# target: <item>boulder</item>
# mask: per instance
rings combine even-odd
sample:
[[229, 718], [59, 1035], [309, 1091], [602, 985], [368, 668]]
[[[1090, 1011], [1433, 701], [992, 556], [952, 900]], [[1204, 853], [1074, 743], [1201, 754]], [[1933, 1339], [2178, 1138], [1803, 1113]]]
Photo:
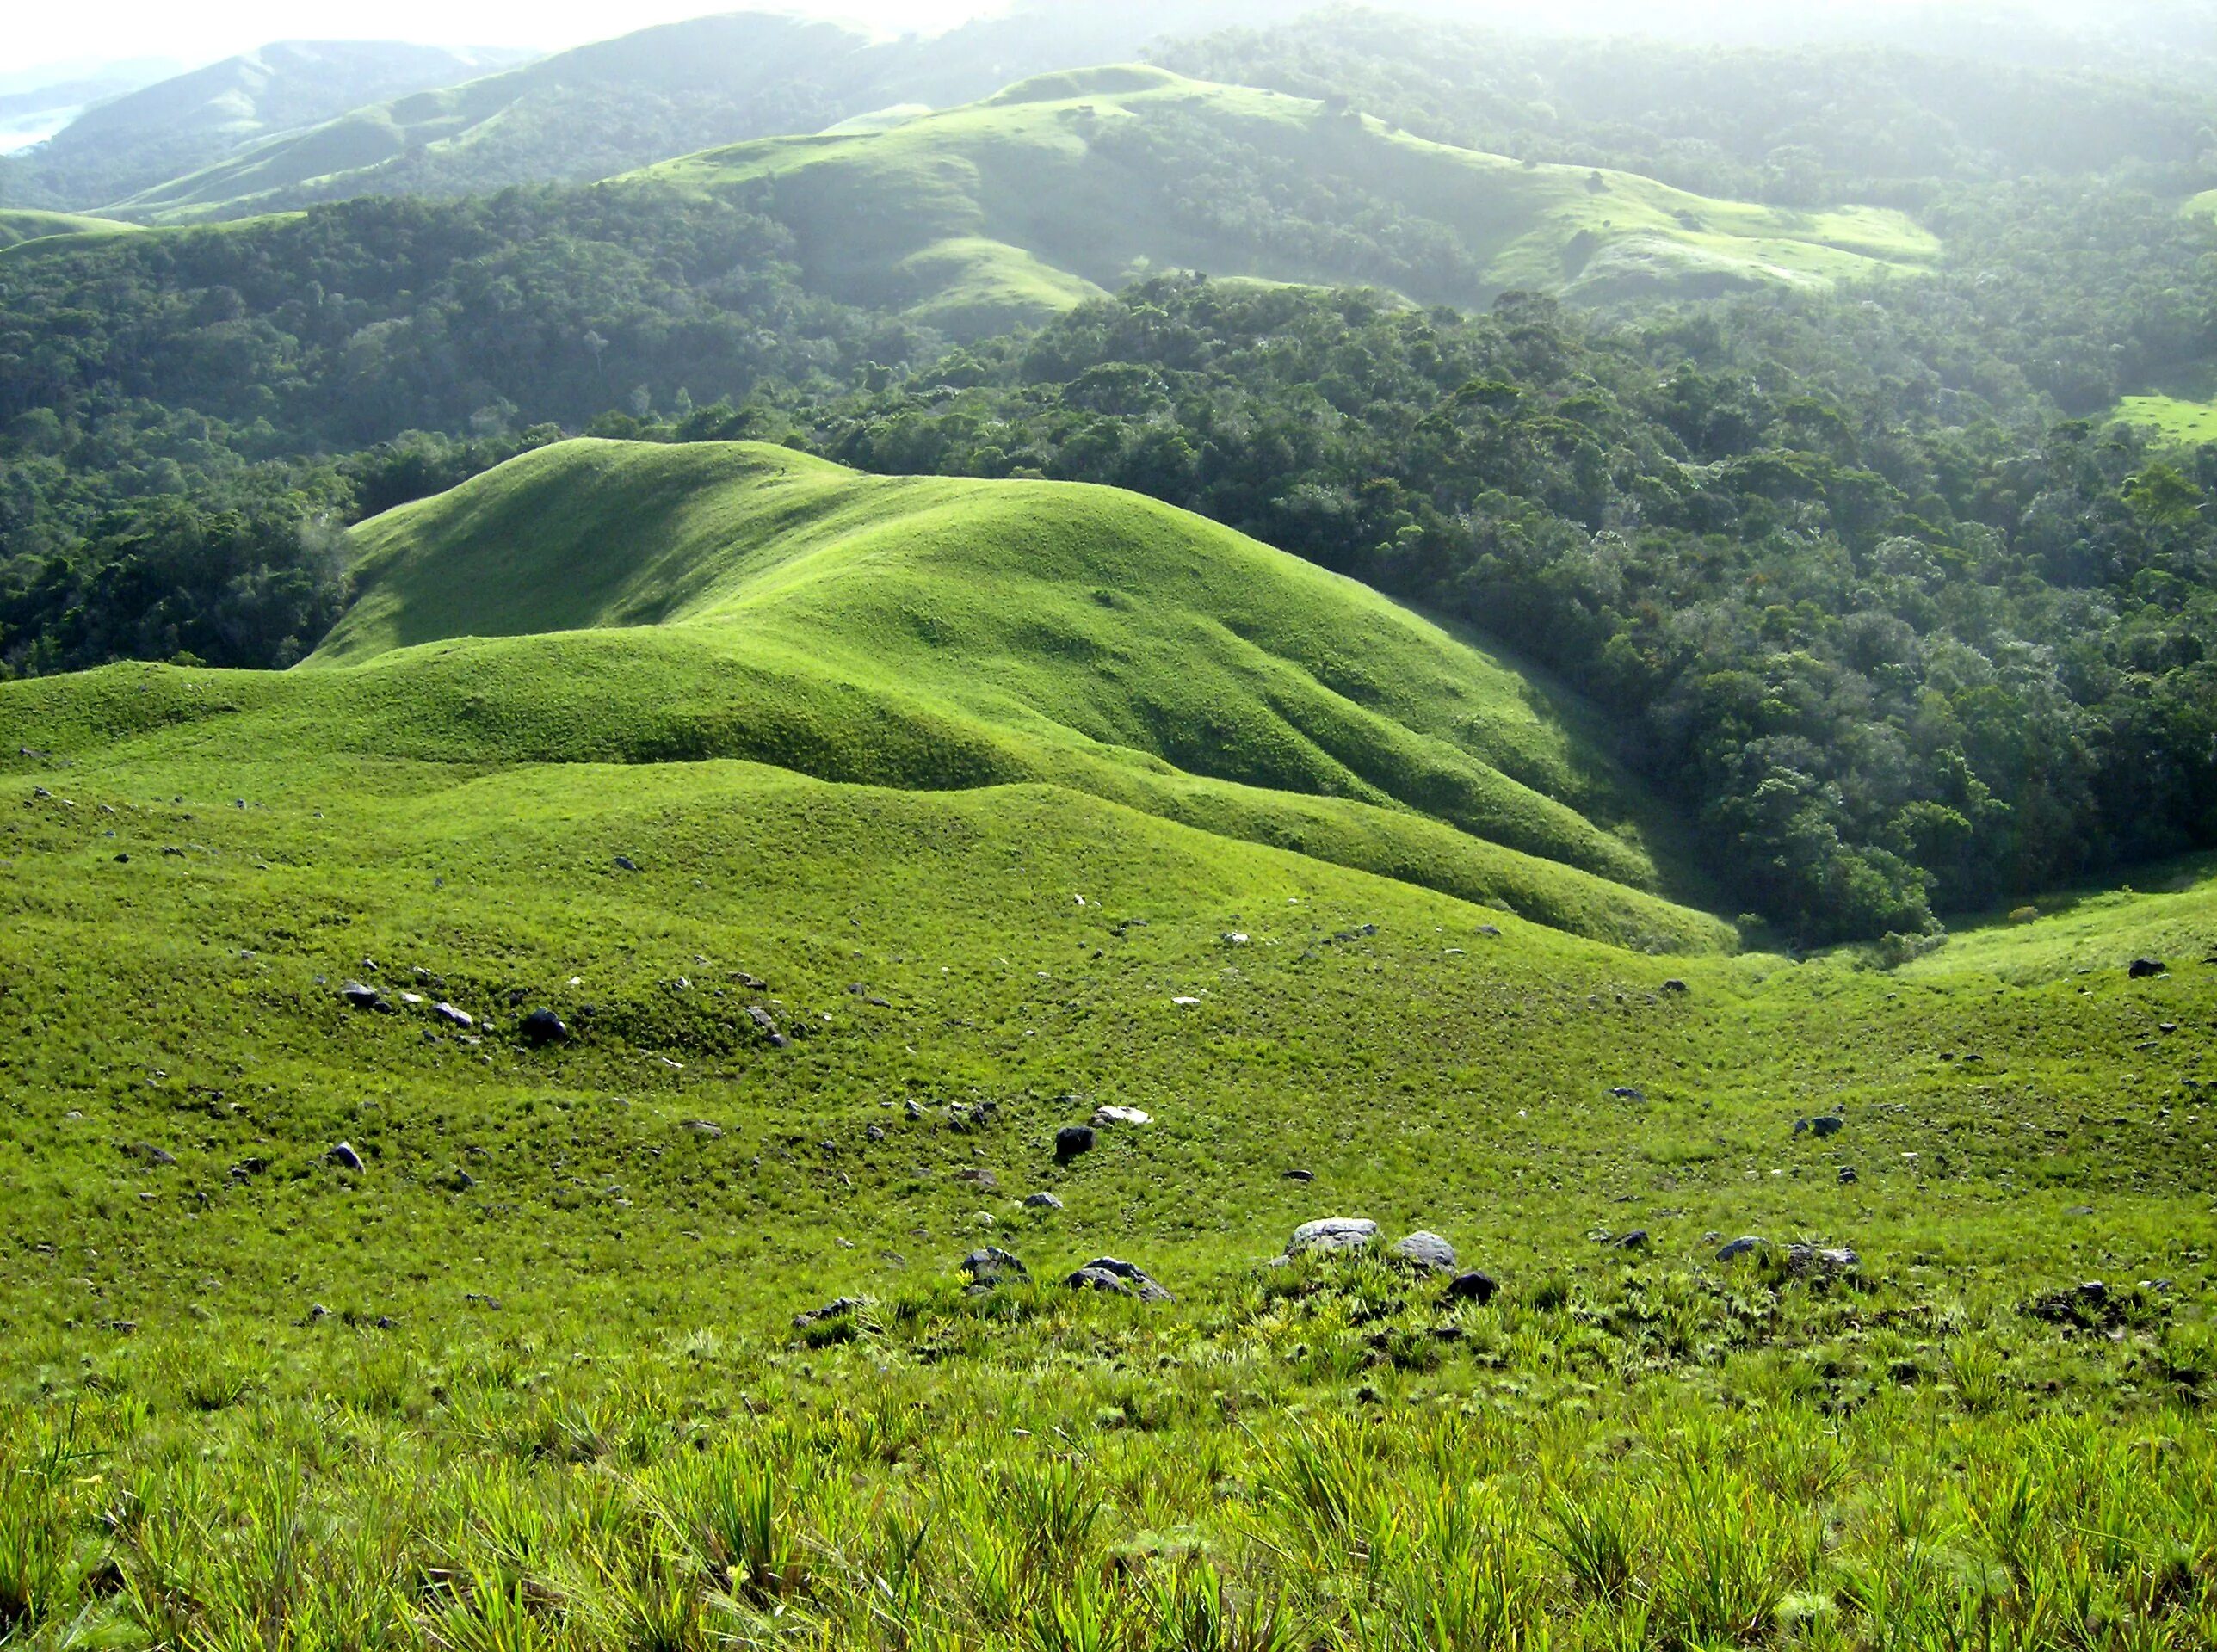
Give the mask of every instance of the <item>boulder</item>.
[[1083, 1266], [1068, 1277], [1065, 1283], [1071, 1289], [1099, 1291], [1125, 1295], [1134, 1295], [1145, 1302], [1174, 1301], [1174, 1297], [1136, 1265], [1114, 1258], [1099, 1258]]
[[1431, 1232], [1420, 1230], [1400, 1239], [1393, 1245], [1390, 1254], [1394, 1260], [1418, 1272], [1452, 1274], [1457, 1271], [1458, 1259], [1454, 1247], [1441, 1236]]
[[1810, 1129], [1819, 1139], [1828, 1139], [1837, 1135], [1845, 1129], [1846, 1119], [1842, 1116], [1834, 1114], [1813, 1117], [1809, 1121]]
[[2156, 977], [2168, 973], [2168, 966], [2165, 961], [2150, 958], [2139, 958], [2131, 962], [2127, 970], [2129, 978], [2138, 980]]
[[1289, 1257], [1306, 1254], [1325, 1254], [1357, 1253], [1368, 1249], [1376, 1242], [1379, 1233], [1378, 1224], [1366, 1218], [1334, 1217], [1313, 1220], [1298, 1227], [1288, 1242], [1286, 1253]]
[[1141, 1110], [1118, 1106], [1103, 1106], [1096, 1108], [1090, 1122], [1096, 1128], [1115, 1125], [1144, 1126], [1152, 1123], [1151, 1115]]
[[1027, 1279], [1029, 1276], [1023, 1264], [1013, 1254], [996, 1247], [981, 1247], [963, 1257], [960, 1267], [976, 1286], [991, 1287], [1005, 1281]]
[[361, 1172], [364, 1168], [363, 1161], [350, 1143], [343, 1141], [333, 1147], [326, 1156], [329, 1162], [349, 1171]]
[[1058, 1131], [1055, 1145], [1057, 1160], [1065, 1162], [1093, 1150], [1096, 1139], [1095, 1129], [1089, 1125], [1067, 1125]]
[[540, 1008], [528, 1013], [518, 1022], [518, 1033], [526, 1045], [536, 1048], [566, 1041], [571, 1034], [568, 1027], [551, 1008]]
[[1764, 1248], [1764, 1241], [1758, 1237], [1749, 1236], [1735, 1239], [1724, 1246], [1717, 1254], [1716, 1259], [1719, 1262], [1728, 1263], [1759, 1251]]
[[1499, 1285], [1491, 1276], [1481, 1271], [1473, 1270], [1458, 1273], [1447, 1285], [1442, 1298], [1444, 1302], [1457, 1303], [1469, 1302], [1483, 1307], [1498, 1293]]

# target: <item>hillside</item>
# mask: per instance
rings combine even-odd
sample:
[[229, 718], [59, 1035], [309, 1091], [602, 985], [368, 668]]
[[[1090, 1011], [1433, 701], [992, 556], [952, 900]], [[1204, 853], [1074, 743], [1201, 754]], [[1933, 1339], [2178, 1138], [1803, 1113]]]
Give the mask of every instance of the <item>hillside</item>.
[[[1714, 945], [1718, 927], [1631, 891], [1665, 881], [1638, 835], [1654, 811], [1512, 671], [1354, 583], [1170, 508], [1107, 489], [863, 476], [783, 449], [746, 444], [635, 445], [577, 441], [527, 455], [451, 492], [366, 523], [352, 535], [362, 595], [304, 670], [355, 667], [346, 692], [367, 709], [425, 694], [469, 700], [481, 738], [516, 757], [640, 761], [740, 755], [829, 778], [919, 789], [1047, 780], [1170, 817], [1399, 875], [1616, 940]], [[412, 718], [394, 749], [419, 748]]]
[[85, 210], [108, 206], [166, 178], [196, 170], [240, 146], [274, 133], [312, 125], [370, 102], [448, 85], [515, 60], [521, 53], [493, 51], [463, 52], [394, 42], [283, 41], [154, 83], [90, 108], [20, 163], [20, 178], [27, 190], [59, 206]]
[[1124, 66], [1046, 77], [1016, 85], [982, 103], [901, 123], [891, 130], [769, 139], [707, 152], [652, 169], [644, 177], [724, 197], [773, 216], [792, 230], [809, 280], [825, 294], [973, 335], [1039, 321], [1154, 269], [1179, 268], [1272, 280], [1385, 286], [1425, 304], [1482, 305], [1510, 287], [1559, 290], [1582, 300], [1705, 295], [1766, 286], [1820, 287], [1837, 279], [1926, 268], [1938, 243], [1900, 213], [1860, 207], [1805, 213], [1695, 196], [1628, 173], [1526, 163], [1429, 142], [1325, 102], [1190, 80], [1158, 69]]
[[936, 107], [968, 102], [1028, 74], [1133, 55], [1164, 31], [1227, 20], [1238, 9], [1227, 0], [1146, 0], [1112, 8], [1034, 0], [942, 33], [885, 35], [769, 11], [733, 12], [643, 29], [442, 89], [364, 102], [317, 125], [249, 144], [137, 188], [114, 210], [155, 223], [225, 218], [361, 194], [456, 195], [533, 182], [594, 181], [708, 147], [750, 138], [816, 131], [905, 105]]
[[0, 209], [0, 250], [52, 237], [116, 233], [135, 230], [137, 225], [87, 215], [31, 211]]

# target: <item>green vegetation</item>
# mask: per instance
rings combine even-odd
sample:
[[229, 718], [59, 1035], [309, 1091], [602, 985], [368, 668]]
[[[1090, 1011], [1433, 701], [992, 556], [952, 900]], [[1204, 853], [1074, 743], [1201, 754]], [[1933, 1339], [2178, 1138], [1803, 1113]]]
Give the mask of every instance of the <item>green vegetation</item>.
[[[489, 700], [435, 692], [433, 654], [274, 678], [141, 666], [0, 687], [9, 817], [0, 841], [0, 1151], [11, 1194], [0, 1208], [0, 1600], [21, 1645], [239, 1643], [678, 1647], [777, 1636], [827, 1646], [1461, 1646], [1522, 1639], [1874, 1648], [1961, 1638], [2206, 1644], [2214, 1612], [2212, 1138], [2202, 969], [2010, 983], [1934, 957], [1905, 979], [1833, 961], [1638, 958], [1401, 884], [1169, 823], [1056, 786], [892, 792], [719, 760], [627, 765], [519, 761]], [[1443, 1232], [1501, 1292], [1463, 1307], [1377, 1261], [1257, 1270], [1300, 1220], [1337, 1212]], [[1179, 1298], [1156, 1307], [1064, 1290], [1060, 1274], [1104, 1252], [1136, 1260]], [[1037, 1282], [965, 1297], [953, 1263], [983, 1242], [1022, 1255]], [[1053, 1132], [1112, 1101], [1152, 1114], [1058, 1165]], [[1796, 1277], [1782, 1247], [1802, 1239], [1860, 1253], [1848, 1273]], [[572, 1037], [534, 1052], [516, 1018], [547, 1005]], [[789, 1317], [843, 1293], [870, 1302], [797, 1332]], [[345, 981], [374, 983], [395, 1014], [349, 1009]], [[1824, 1142], [1791, 1129], [1817, 1113], [1846, 1120]], [[1741, 1232], [1770, 1248], [1715, 1261]]]
[[27, 243], [60, 236], [101, 235], [127, 231], [135, 226], [116, 221], [83, 215], [22, 210], [0, 210], [0, 250]]
[[2174, 447], [2200, 447], [2217, 441], [2217, 404], [2165, 395], [2124, 397], [2118, 404], [2117, 420], [2122, 424], [2151, 431], [2158, 443]]
[[847, 303], [901, 312], [955, 333], [977, 335], [1043, 319], [1154, 268], [1199, 268], [1226, 276], [1388, 287], [1424, 303], [1482, 304], [1507, 287], [1559, 287], [1599, 300], [1779, 284], [1819, 285], [1887, 269], [1924, 269], [1939, 255], [1934, 237], [1899, 213], [1868, 209], [1790, 213], [1691, 195], [1628, 173], [1530, 164], [1430, 143], [1327, 104], [1127, 66], [1041, 77], [976, 105], [908, 120], [889, 130], [763, 140], [664, 164], [647, 176], [741, 203], [787, 225], [810, 285]]

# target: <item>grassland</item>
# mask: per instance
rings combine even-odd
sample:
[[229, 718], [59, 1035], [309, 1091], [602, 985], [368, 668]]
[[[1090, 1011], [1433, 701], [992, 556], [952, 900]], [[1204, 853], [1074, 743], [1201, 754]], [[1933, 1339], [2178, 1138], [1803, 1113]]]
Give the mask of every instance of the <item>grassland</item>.
[[[643, 175], [684, 187], [759, 198], [795, 232], [807, 276], [825, 293], [969, 333], [1040, 320], [1155, 268], [1183, 268], [1275, 280], [1395, 283], [1358, 264], [1345, 235], [1357, 216], [1392, 215], [1454, 246], [1472, 274], [1406, 270], [1399, 284], [1419, 301], [1475, 305], [1512, 286], [1558, 289], [1595, 301], [1775, 284], [1806, 285], [1931, 265], [1938, 243], [1901, 213], [1863, 208], [1804, 213], [1697, 196], [1629, 174], [1521, 163], [1440, 145], [1304, 99], [1189, 80], [1159, 70], [1127, 67], [1041, 77], [978, 104], [910, 120], [889, 130], [759, 140], [671, 162]], [[1289, 166], [1349, 219], [1304, 235], [1273, 235], [1267, 214], [1203, 224], [1169, 205], [1189, 179], [1164, 151], [1201, 165], [1219, 151], [1256, 156], [1263, 166]], [[1175, 133], [1172, 151], [1152, 151], [1133, 136]]]
[[2217, 440], [2217, 403], [2161, 394], [2122, 398], [2116, 416], [2119, 422], [2151, 429], [2159, 441], [2181, 446], [2197, 446]]
[[[1344, 624], [1410, 737], [1497, 701], [1484, 749], [1549, 750], [1544, 720], [1419, 622], [1179, 520], [1082, 492], [916, 492], [755, 447], [710, 451], [713, 487], [656, 455], [584, 444], [363, 531], [368, 595], [328, 655], [281, 677], [135, 666], [0, 688], [0, 1634], [23, 1647], [866, 1648], [2206, 1647], [2217, 1643], [2217, 1265], [2208, 867], [2176, 867], [2160, 896], [2083, 894], [1886, 973], [1854, 957], [1654, 956], [1105, 795], [1078, 763], [1013, 782], [959, 768], [923, 786], [893, 718], [855, 715], [905, 689], [1030, 754], [1127, 704], [1041, 641], [1063, 585], [1127, 591], [1115, 647], [1181, 646], [1176, 669], [1229, 694], [1242, 644], [1290, 667], [1306, 620]], [[1267, 1267], [1298, 1222], [1335, 1214], [1443, 1234], [1499, 1292], [1462, 1304], [1379, 1257]], [[1097, 1255], [1137, 1261], [1177, 1298], [1152, 1305], [1059, 1283]], [[1031, 1279], [968, 1295], [956, 1261], [984, 1242], [1020, 1255]], [[1065, 1159], [1055, 1135], [1108, 1103], [1147, 1112]], [[739, 760], [756, 722], [824, 731], [770, 762]], [[1201, 644], [1182, 628], [1214, 603], [1256, 620]], [[1794, 1271], [1794, 1241], [1857, 1252], [1852, 1267]], [[942, 626], [942, 662], [883, 617], [898, 610]], [[534, 1046], [519, 1018], [546, 1007], [569, 1036]], [[1243, 692], [1294, 706], [1299, 679], [1263, 675]], [[2168, 972], [2134, 980], [2119, 964], [2160, 943]], [[435, 642], [514, 622], [577, 630]]]
[[131, 231], [137, 226], [107, 219], [83, 215], [19, 209], [0, 210], [0, 250], [32, 242], [65, 236], [77, 237], [105, 235]]

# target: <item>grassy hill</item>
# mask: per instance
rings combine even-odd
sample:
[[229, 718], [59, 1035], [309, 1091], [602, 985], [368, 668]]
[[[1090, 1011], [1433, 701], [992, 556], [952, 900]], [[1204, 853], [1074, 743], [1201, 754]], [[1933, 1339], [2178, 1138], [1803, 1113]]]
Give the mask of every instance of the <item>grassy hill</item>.
[[[0, 1608], [20, 1645], [350, 1644], [708, 1649], [776, 1636], [829, 1647], [1405, 1647], [1500, 1643], [1512, 1627], [1611, 1645], [1943, 1645], [1967, 1609], [2015, 1644], [2098, 1643], [2129, 1615], [2156, 1644], [2198, 1645], [2217, 1602], [2217, 1333], [2205, 971], [2134, 983], [2088, 945], [2090, 974], [2014, 980], [1938, 956], [1898, 977], [1839, 959], [1637, 956], [1397, 880], [1168, 821], [1064, 784], [886, 790], [713, 756], [614, 765], [527, 754], [492, 675], [443, 692], [437, 674], [503, 645], [448, 644], [266, 677], [145, 665], [0, 687]], [[667, 677], [649, 644], [794, 625], [831, 603], [822, 544], [726, 558], [703, 583], [626, 567], [590, 595], [600, 613], [676, 622], [598, 636], [615, 663], [571, 691], [669, 700], [759, 664]], [[1265, 1267], [1300, 1222], [1338, 1214], [1442, 1234], [1499, 1288], [1482, 1304], [1378, 1259]], [[1177, 1297], [1160, 1304], [1066, 1289], [1070, 1271], [1102, 1254], [1137, 1261]], [[458, 517], [502, 521], [505, 492], [430, 512], [480, 583], [497, 570]], [[988, 1242], [1021, 1257], [1031, 1278], [972, 1294], [955, 1261]], [[1055, 1135], [1108, 1102], [1150, 1113], [1059, 1159]], [[789, 473], [794, 511], [854, 506], [833, 477]], [[591, 542], [623, 562], [617, 521], [509, 578], [548, 577]], [[519, 600], [454, 584], [449, 620], [482, 624]], [[1856, 1250], [1852, 1267], [1794, 1271], [1794, 1241]], [[517, 1018], [544, 1005], [570, 1036], [534, 1049]], [[387, 521], [385, 578], [422, 576]], [[548, 656], [534, 692], [559, 705], [568, 654]], [[374, 983], [390, 1013], [349, 1008], [347, 982]], [[1382, 616], [1366, 644], [1412, 669]]]
[[83, 215], [23, 210], [0, 210], [0, 250], [30, 242], [60, 236], [97, 235], [130, 231], [138, 226], [114, 220]]
[[775, 133], [808, 133], [901, 107], [960, 105], [1041, 71], [1133, 55], [1161, 32], [1228, 20], [1238, 9], [1226, 0], [1180, 3], [1148, 0], [1110, 9], [1034, 0], [943, 33], [886, 35], [769, 11], [740, 11], [643, 29], [468, 81], [361, 102], [142, 182], [114, 210], [154, 223], [231, 217], [361, 194], [463, 194], [539, 181], [593, 181], [713, 145]]
[[1696, 951], [1725, 944], [1726, 928], [1658, 893], [1681, 886], [1646, 846], [1670, 837], [1653, 807], [1559, 710], [1513, 670], [1360, 586], [1197, 518], [1116, 490], [1058, 484], [866, 477], [780, 448], [746, 444], [653, 445], [577, 441], [526, 455], [446, 495], [394, 511], [354, 531], [361, 596], [317, 654], [291, 676], [224, 675], [216, 724], [174, 680], [119, 673], [19, 696], [20, 739], [36, 749], [82, 745], [90, 727], [170, 746], [327, 743], [407, 761], [627, 762], [750, 759], [831, 780], [921, 790], [1050, 784], [1233, 838], [1272, 844], [1515, 910], [1535, 921], [1635, 946]]
[[74, 208], [102, 208], [274, 133], [313, 126], [362, 104], [454, 83], [514, 61], [523, 53], [456, 50], [393, 42], [286, 40], [157, 83], [92, 107], [22, 162], [20, 179], [34, 197]]
[[1157, 69], [1125, 66], [1046, 77], [1012, 87], [985, 102], [904, 122], [890, 130], [769, 139], [707, 152], [654, 168], [648, 177], [725, 194], [773, 213], [794, 232], [807, 276], [826, 293], [849, 302], [894, 308], [960, 332], [983, 332], [1041, 319], [1154, 268], [1196, 268], [1217, 275], [1387, 286], [1423, 303], [1481, 304], [1511, 286], [1559, 289], [1587, 300], [1705, 293], [1772, 284], [1815, 286], [1839, 278], [1926, 268], [1938, 254], [1933, 239], [1899, 213], [1862, 207], [1811, 213], [1698, 197], [1630, 174], [1520, 163], [1428, 142], [1315, 101], [1193, 81]]

